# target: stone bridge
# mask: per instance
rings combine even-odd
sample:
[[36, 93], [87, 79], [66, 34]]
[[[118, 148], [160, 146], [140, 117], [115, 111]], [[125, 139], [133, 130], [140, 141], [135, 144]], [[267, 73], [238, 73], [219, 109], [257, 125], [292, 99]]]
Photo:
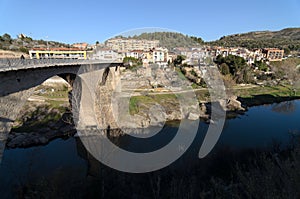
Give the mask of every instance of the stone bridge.
[[[88, 125], [92, 126], [96, 124], [96, 118], [93, 118], [93, 106], [95, 98], [96, 85], [95, 82], [100, 82], [105, 88], [105, 85], [109, 85], [106, 90], [108, 95], [109, 95], [110, 90], [115, 90], [118, 81], [120, 81], [119, 67], [123, 64], [119, 62], [104, 62], [100, 60], [72, 60], [52, 59], [38, 60], [6, 59], [4, 60], [0, 60], [0, 163], [1, 161], [3, 152], [7, 136], [11, 129], [13, 123], [21, 109], [36, 87], [43, 83], [46, 80], [57, 75], [66, 80], [73, 88], [76, 87], [76, 93], [77, 105], [80, 106], [78, 110], [83, 111], [80, 115], [85, 117], [79, 118], [77, 122], [81, 125]], [[102, 96], [108, 99], [111, 95], [110, 96]]]

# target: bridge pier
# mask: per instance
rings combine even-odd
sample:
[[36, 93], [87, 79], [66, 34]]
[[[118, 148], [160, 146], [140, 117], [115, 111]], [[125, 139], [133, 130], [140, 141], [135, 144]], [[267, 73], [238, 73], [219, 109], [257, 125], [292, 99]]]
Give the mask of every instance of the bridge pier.
[[74, 111], [76, 112], [75, 119], [75, 124], [79, 129], [83, 129], [87, 127], [96, 127], [100, 129], [114, 128], [118, 127], [115, 122], [112, 106], [112, 98], [114, 92], [118, 92], [121, 88], [118, 88], [120, 79], [120, 72], [118, 67], [114, 68], [105, 68], [105, 69], [88, 72], [79, 75], [80, 79], [80, 85], [78, 88], [79, 82], [75, 82], [73, 88], [74, 92], [72, 97], [81, 99], [74, 104], [74, 100], [72, 106], [75, 106], [77, 110]]

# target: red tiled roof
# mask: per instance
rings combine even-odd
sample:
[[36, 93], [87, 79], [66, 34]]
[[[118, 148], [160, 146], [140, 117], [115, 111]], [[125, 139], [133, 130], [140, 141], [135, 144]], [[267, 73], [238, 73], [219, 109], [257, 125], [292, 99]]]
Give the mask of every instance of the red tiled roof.
[[53, 51], [79, 51], [82, 49], [78, 48], [73, 48], [75, 47], [71, 48], [48, 48], [50, 49], [46, 48], [32, 48], [32, 50], [46, 51], [50, 51], [48, 50]]

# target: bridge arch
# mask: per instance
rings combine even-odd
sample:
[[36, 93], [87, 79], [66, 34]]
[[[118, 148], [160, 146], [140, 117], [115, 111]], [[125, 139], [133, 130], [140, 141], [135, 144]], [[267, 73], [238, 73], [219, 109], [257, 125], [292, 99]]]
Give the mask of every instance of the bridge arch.
[[[31, 95], [36, 87], [40, 85], [45, 81], [50, 78], [57, 75], [64, 79], [73, 87], [75, 79], [80, 79], [78, 74], [82, 74], [95, 71], [103, 71], [97, 74], [103, 75], [104, 68], [113, 67], [117, 67], [109, 71], [114, 71], [117, 73], [118, 66], [120, 66], [120, 63], [97, 63], [95, 64], [83, 64], [85, 65], [75, 64], [57, 65], [45, 67], [33, 67], [25, 68], [0, 71], [0, 161], [1, 163], [2, 154], [4, 149], [7, 136], [10, 131], [12, 125], [18, 114], [20, 110], [24, 105], [27, 100]], [[85, 79], [85, 83], [89, 84], [89, 79]], [[76, 97], [81, 101], [81, 95]], [[78, 89], [82, 91], [82, 88]]]

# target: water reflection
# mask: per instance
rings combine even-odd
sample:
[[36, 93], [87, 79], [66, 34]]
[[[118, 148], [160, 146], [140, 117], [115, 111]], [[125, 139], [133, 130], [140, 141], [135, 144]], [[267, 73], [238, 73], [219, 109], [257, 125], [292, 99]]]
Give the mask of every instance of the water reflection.
[[[249, 165], [257, 168], [256, 162], [271, 158], [266, 168], [280, 176], [276, 166], [269, 165], [282, 160], [266, 154], [270, 154], [274, 148], [269, 148], [277, 145], [276, 154], [286, 147], [277, 147], [283, 144], [290, 145], [290, 132], [300, 132], [299, 120], [300, 110], [300, 101], [293, 101], [284, 103], [250, 108], [246, 115], [242, 115], [237, 119], [227, 120], [219, 142], [212, 152], [205, 159], [198, 159], [198, 153], [208, 126], [205, 122], [200, 122], [198, 133], [192, 145], [182, 157], [168, 167], [155, 172], [140, 174], [131, 174], [117, 171], [102, 164], [93, 157], [85, 148], [79, 138], [71, 138], [66, 140], [60, 139], [55, 140], [45, 146], [35, 147], [24, 149], [15, 149], [5, 150], [3, 159], [0, 169], [0, 190], [1, 198], [127, 198], [196, 198], [200, 196], [207, 197], [223, 196], [229, 193], [223, 190], [237, 191], [237, 196], [244, 187], [239, 187], [243, 182], [234, 182], [241, 176], [246, 176], [237, 171], [236, 165]], [[159, 148], [170, 141], [174, 136], [178, 127], [178, 122], [169, 126], [165, 126], [162, 131], [150, 140], [138, 145], [138, 140], [129, 136], [113, 137], [111, 141], [123, 148], [128, 150], [141, 152]], [[300, 159], [293, 154], [295, 160]], [[284, 167], [284, 162], [278, 162]], [[252, 179], [247, 176], [247, 180]]]
[[272, 105], [272, 111], [283, 114], [290, 114], [296, 111], [296, 106], [295, 101], [285, 101], [287, 102], [283, 102], [276, 104]]

